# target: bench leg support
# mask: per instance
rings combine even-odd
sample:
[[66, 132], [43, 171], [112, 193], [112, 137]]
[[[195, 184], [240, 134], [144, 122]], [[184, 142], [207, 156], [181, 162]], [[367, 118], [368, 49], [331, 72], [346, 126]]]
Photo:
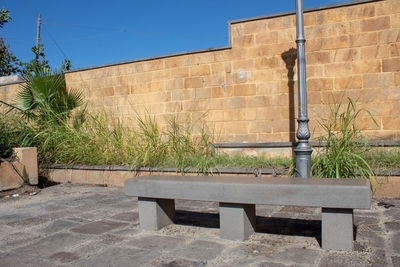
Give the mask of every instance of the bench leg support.
[[165, 226], [173, 223], [175, 219], [175, 206], [174, 199], [160, 199], [139, 197], [138, 200], [139, 218], [140, 224], [140, 228], [144, 230], [158, 230]]
[[322, 247], [323, 249], [332, 250], [340, 250], [353, 251], [353, 209], [326, 208], [322, 208], [322, 227], [321, 231]]
[[246, 240], [255, 230], [256, 221], [255, 210], [255, 204], [239, 204], [223, 203], [219, 203], [220, 223], [220, 234], [221, 238], [232, 240]]

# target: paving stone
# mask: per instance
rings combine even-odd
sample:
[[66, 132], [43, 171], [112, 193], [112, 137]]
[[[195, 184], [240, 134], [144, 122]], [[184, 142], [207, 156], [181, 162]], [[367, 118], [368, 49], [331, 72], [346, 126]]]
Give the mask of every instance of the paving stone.
[[51, 263], [44, 260], [36, 256], [32, 256], [22, 255], [14, 253], [0, 253], [0, 264], [1, 266], [20, 267], [35, 266], [46, 267], [50, 267], [54, 266], [54, 263]]
[[44, 256], [53, 254], [56, 252], [63, 251], [68, 248], [73, 247], [82, 242], [86, 239], [84, 235], [75, 235], [67, 233], [60, 233], [42, 238], [38, 241], [34, 242], [34, 243], [21, 248], [14, 250], [21, 255], [27, 254], [32, 255], [39, 255]]
[[74, 263], [78, 266], [84, 266], [89, 267], [94, 266], [94, 267], [126, 266], [137, 267], [148, 266], [150, 265], [146, 265], [148, 262], [153, 261], [158, 252], [154, 252], [147, 250], [143, 250], [134, 248], [114, 247], [94, 255], [84, 260], [79, 261]]
[[76, 227], [71, 229], [71, 231], [79, 233], [88, 234], [93, 234], [98, 235], [115, 229], [127, 225], [127, 223], [123, 223], [105, 220], [101, 220], [103, 221], [99, 221], [90, 223]]
[[396, 233], [392, 238], [393, 246], [393, 250], [397, 252], [398, 253], [400, 253], [400, 233]]
[[363, 225], [365, 224], [370, 225], [379, 224], [380, 222], [379, 217], [361, 216], [354, 216], [354, 224], [357, 225]]
[[392, 209], [385, 210], [384, 215], [385, 217], [389, 217], [392, 220], [398, 220], [396, 221], [400, 220], [400, 211], [399, 209], [395, 209], [391, 208]]
[[0, 249], [6, 251], [8, 251], [18, 247], [23, 246], [30, 242], [32, 242], [36, 240], [41, 237], [40, 233], [37, 231], [31, 231], [27, 232], [23, 231], [17, 231], [19, 232], [12, 233], [8, 233], [8, 235], [2, 235], [0, 238]]
[[400, 256], [393, 256], [391, 257], [392, 263], [392, 265], [395, 266], [400, 266]]
[[400, 231], [400, 222], [385, 222], [385, 224], [384, 224], [387, 231], [394, 231], [392, 232]]
[[79, 256], [77, 254], [69, 252], [67, 252], [61, 251], [63, 252], [59, 252], [55, 253], [49, 257], [52, 261], [53, 260], [63, 263], [70, 263], [79, 259]]
[[53, 222], [45, 228], [40, 231], [43, 232], [47, 234], [53, 234], [53, 233], [61, 231], [66, 230], [75, 226], [80, 225], [77, 223], [72, 221], [64, 220], [57, 220]]
[[128, 242], [126, 245], [131, 246], [132, 246], [143, 249], [156, 250], [160, 251], [167, 250], [171, 250], [175, 248], [181, 243], [181, 244], [185, 242], [184, 238], [180, 238], [165, 236], [149, 235], [151, 236], [148, 236], [136, 238]]
[[369, 259], [370, 265], [371, 267], [375, 267], [388, 266], [389, 264], [387, 263], [386, 254], [384, 250], [379, 250], [371, 252], [370, 251], [371, 256], [370, 257], [370, 261]]
[[285, 267], [289, 265], [280, 264], [282, 263], [267, 262], [263, 262], [259, 264], [256, 266], [263, 267]]
[[49, 217], [37, 216], [38, 217], [33, 217], [24, 219], [22, 220], [18, 220], [7, 223], [7, 225], [14, 227], [21, 227], [32, 226], [36, 226], [40, 224], [45, 223], [51, 220]]
[[70, 206], [57, 204], [51, 204], [44, 207], [44, 209], [48, 211], [62, 211], [70, 208]]
[[111, 217], [113, 219], [122, 221], [133, 222], [138, 221], [139, 217], [137, 212], [124, 212], [115, 215]]
[[[287, 263], [308, 264], [312, 264], [314, 265], [321, 254], [323, 252], [319, 251], [310, 249], [300, 248], [288, 248], [288, 249], [275, 253], [268, 255], [267, 256], [268, 260], [273, 262], [280, 263]], [[284, 262], [281, 261], [284, 259]]]
[[100, 242], [107, 245], [113, 245], [119, 243], [120, 243], [126, 239], [124, 236], [122, 236], [111, 234], [106, 234], [101, 237], [101, 241]]
[[323, 256], [318, 266], [323, 267], [325, 267], [352, 266], [356, 267], [357, 266], [369, 266], [370, 264], [368, 260], [358, 255], [354, 255], [354, 254], [350, 257], [349, 257], [348, 253], [334, 252], [329, 251], [331, 252], [326, 253]]
[[150, 266], [159, 267], [197, 267], [206, 266], [207, 264], [207, 262], [203, 261], [193, 261], [185, 259], [181, 259], [177, 258], [179, 259], [166, 259], [156, 260], [150, 263]]
[[357, 231], [357, 240], [361, 242], [367, 243], [368, 247], [370, 247], [381, 248], [385, 246], [385, 241], [383, 237], [382, 233], [371, 231]]
[[31, 214], [27, 213], [21, 213], [5, 214], [1, 214], [1, 211], [0, 214], [0, 223], [2, 224], [6, 224], [14, 222], [17, 222], [26, 219], [30, 217], [34, 217]]
[[218, 243], [200, 240], [196, 240], [188, 244], [185, 248], [176, 250], [172, 253], [179, 257], [192, 259], [197, 260], [206, 260], [208, 261], [213, 259], [217, 257], [221, 252], [224, 246]]

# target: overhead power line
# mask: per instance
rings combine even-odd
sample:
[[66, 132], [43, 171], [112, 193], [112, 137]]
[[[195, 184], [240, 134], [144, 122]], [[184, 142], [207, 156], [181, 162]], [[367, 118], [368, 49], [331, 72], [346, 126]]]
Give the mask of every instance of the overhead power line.
[[133, 29], [121, 28], [116, 28], [98, 27], [82, 25], [68, 24], [62, 24], [54, 23], [47, 21], [43, 23], [45, 24], [57, 27], [68, 27], [85, 29], [113, 31], [116, 32], [129, 32], [142, 34], [151, 35], [156, 35], [160, 36], [161, 35], [165, 36], [178, 37], [193, 38], [200, 39], [198, 38], [215, 39], [225, 39], [225, 37], [223, 36], [213, 36], [199, 35], [181, 34], [179, 33], [161, 32], [145, 31]]
[[44, 29], [51, 39], [55, 45], [64, 57], [65, 59], [69, 59], [68, 58], [63, 50], [59, 45], [55, 39], [46, 28], [45, 26]]

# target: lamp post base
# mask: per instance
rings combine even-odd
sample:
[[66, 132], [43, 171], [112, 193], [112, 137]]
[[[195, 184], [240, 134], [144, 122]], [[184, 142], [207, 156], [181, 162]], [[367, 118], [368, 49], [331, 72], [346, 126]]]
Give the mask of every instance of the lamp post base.
[[294, 150], [294, 151], [296, 155], [296, 177], [303, 178], [310, 178], [311, 162], [311, 155], [313, 151], [310, 147], [308, 143], [309, 142], [305, 143], [300, 142]]

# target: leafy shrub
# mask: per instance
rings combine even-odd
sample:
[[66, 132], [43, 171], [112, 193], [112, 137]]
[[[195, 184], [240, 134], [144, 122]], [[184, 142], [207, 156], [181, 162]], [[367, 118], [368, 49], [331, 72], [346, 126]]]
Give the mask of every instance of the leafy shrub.
[[362, 177], [370, 179], [373, 189], [376, 183], [374, 173], [366, 160], [362, 156], [369, 148], [366, 143], [364, 134], [357, 126], [356, 122], [361, 112], [366, 112], [371, 118], [376, 123], [372, 116], [367, 110], [359, 109], [351, 98], [348, 98], [348, 104], [342, 112], [342, 104], [336, 104], [332, 107], [330, 117], [319, 122], [325, 133], [319, 140], [323, 147], [318, 151], [311, 169], [312, 175], [317, 177], [334, 178], [339, 178]]

